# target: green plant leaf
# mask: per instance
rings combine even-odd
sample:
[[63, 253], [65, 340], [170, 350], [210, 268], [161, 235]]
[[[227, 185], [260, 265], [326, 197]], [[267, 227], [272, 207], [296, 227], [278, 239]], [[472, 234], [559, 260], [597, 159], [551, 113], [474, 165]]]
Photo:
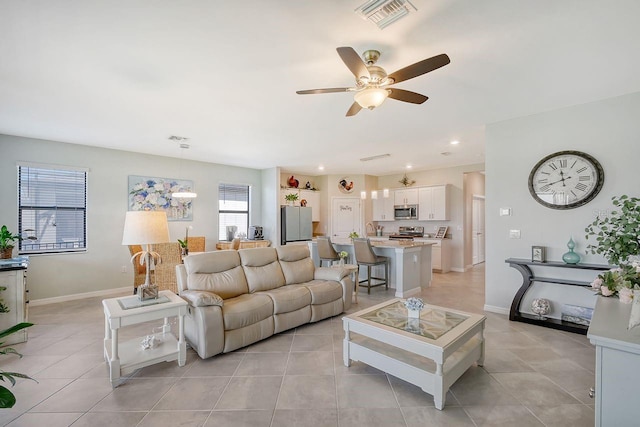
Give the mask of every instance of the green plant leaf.
[[12, 334], [18, 331], [28, 327], [33, 326], [33, 323], [23, 322], [2, 331], [0, 331], [0, 339]]
[[11, 408], [15, 405], [16, 401], [16, 399], [12, 392], [7, 389], [6, 387], [0, 386], [0, 408]]

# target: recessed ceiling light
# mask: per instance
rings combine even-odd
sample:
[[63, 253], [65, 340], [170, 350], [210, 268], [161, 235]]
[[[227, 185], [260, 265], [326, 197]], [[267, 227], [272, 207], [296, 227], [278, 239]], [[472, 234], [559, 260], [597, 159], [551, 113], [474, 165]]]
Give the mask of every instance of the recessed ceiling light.
[[455, 140], [454, 140], [449, 143], [452, 145], [458, 145], [460, 142], [461, 141]]
[[411, 166], [410, 164], [406, 166], [407, 169], [411, 169], [412, 168], [412, 164]]
[[324, 166], [323, 165], [319, 165], [321, 166], [318, 166], [319, 171], [320, 170], [324, 170]]

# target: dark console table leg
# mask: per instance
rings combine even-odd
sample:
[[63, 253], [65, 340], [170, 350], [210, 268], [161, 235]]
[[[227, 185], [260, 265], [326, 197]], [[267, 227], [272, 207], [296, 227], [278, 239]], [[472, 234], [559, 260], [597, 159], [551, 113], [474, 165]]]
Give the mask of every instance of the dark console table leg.
[[511, 307], [510, 312], [509, 319], [513, 321], [518, 319], [520, 316], [520, 305], [523, 298], [525, 294], [531, 285], [532, 281], [533, 274], [529, 267], [525, 265], [509, 263], [510, 267], [514, 268], [520, 272], [523, 278], [523, 282], [521, 286], [515, 295]]

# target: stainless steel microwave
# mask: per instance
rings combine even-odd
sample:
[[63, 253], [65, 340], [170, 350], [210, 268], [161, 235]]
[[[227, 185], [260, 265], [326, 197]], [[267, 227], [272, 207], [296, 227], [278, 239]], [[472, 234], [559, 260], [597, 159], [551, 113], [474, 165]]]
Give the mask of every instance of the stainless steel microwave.
[[395, 205], [394, 208], [394, 217], [396, 220], [409, 219], [418, 219], [418, 205]]

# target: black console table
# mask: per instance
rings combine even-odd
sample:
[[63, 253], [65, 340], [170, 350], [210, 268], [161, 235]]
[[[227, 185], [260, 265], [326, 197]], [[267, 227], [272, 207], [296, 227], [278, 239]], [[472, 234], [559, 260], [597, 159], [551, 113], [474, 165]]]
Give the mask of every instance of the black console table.
[[504, 261], [520, 272], [523, 278], [523, 282], [520, 288], [515, 295], [511, 306], [509, 318], [512, 321], [517, 321], [587, 335], [588, 326], [551, 318], [541, 319], [534, 315], [520, 312], [520, 306], [524, 296], [533, 282], [539, 282], [554, 283], [563, 285], [585, 287], [591, 287], [589, 282], [580, 281], [549, 277], [535, 276], [529, 266], [541, 267], [562, 268], [601, 271], [609, 270], [612, 266], [596, 264], [567, 264], [563, 262], [552, 261], [542, 262], [535, 262], [525, 259], [510, 258]]

